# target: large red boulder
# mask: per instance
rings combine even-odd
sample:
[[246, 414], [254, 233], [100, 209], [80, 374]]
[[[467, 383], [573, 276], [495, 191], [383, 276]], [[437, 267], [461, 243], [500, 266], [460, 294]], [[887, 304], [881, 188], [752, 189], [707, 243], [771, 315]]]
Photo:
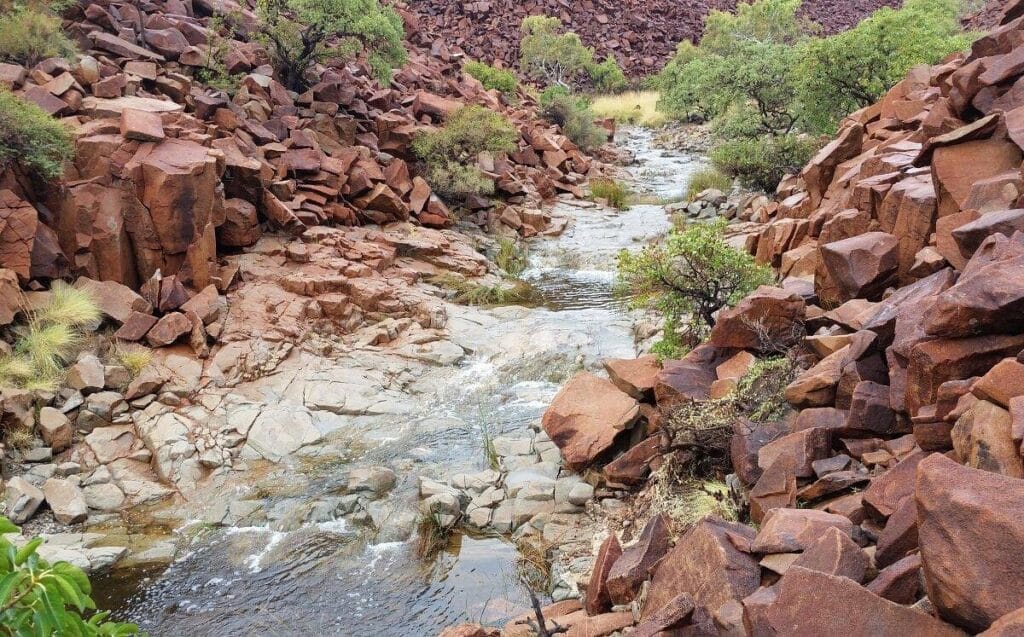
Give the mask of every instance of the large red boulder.
[[837, 305], [854, 298], [864, 298], [870, 300], [879, 300], [886, 288], [895, 283], [899, 258], [899, 240], [891, 234], [880, 232], [870, 232], [855, 237], [819, 246], [819, 258], [815, 276], [815, 290], [822, 302]]
[[734, 537], [749, 541], [754, 538], [754, 531], [746, 525], [728, 522], [715, 517], [708, 517], [699, 522], [682, 537], [656, 568], [642, 616], [646, 620], [682, 593], [689, 593], [697, 605], [705, 607], [713, 613], [728, 601], [742, 599], [757, 590], [760, 580], [760, 566], [754, 558], [736, 548]]
[[983, 631], [1002, 616], [1024, 605], [1024, 524], [1024, 500], [1019, 496], [1024, 490], [1024, 480], [964, 467], [940, 454], [935, 454], [920, 463], [917, 477], [916, 496], [921, 554], [929, 599], [943, 618], [973, 632]]
[[872, 593], [849, 578], [832, 575], [794, 566], [790, 568], [782, 579], [777, 597], [767, 611], [767, 620], [776, 635], [800, 635], [813, 636], [842, 635], [846, 637], [962, 637], [961, 631], [925, 613], [889, 601]]
[[798, 295], [775, 286], [761, 286], [734, 306], [721, 312], [707, 342], [716, 347], [753, 350], [758, 351], [775, 351], [792, 345], [798, 337], [798, 327], [803, 316], [805, 301]]
[[588, 373], [580, 373], [563, 386], [542, 418], [543, 429], [560, 449], [565, 463], [571, 467], [583, 467], [590, 464], [611, 447], [616, 437], [634, 424], [639, 415], [639, 404], [635, 399], [620, 390], [611, 382]]

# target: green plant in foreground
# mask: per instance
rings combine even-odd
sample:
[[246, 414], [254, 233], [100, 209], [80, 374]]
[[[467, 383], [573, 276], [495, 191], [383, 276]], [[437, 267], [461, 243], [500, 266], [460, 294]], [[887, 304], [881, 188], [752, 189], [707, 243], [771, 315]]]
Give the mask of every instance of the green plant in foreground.
[[81, 337], [81, 329], [85, 326], [97, 322], [101, 315], [96, 303], [87, 292], [72, 287], [61, 281], [56, 281], [51, 288], [49, 299], [41, 308], [27, 312], [27, 323], [15, 327], [16, 338], [12, 353], [0, 358], [0, 384], [7, 386], [16, 386], [26, 389], [56, 390], [65, 365]]
[[694, 224], [685, 228], [672, 230], [663, 242], [634, 253], [624, 249], [618, 256], [617, 290], [631, 298], [631, 305], [655, 310], [665, 318], [664, 339], [671, 342], [684, 322], [690, 330], [690, 338], [695, 345], [715, 323], [715, 312], [739, 300], [761, 285], [771, 283], [775, 277], [770, 269], [757, 264], [751, 255], [733, 248], [726, 242], [724, 234], [726, 220], [720, 219], [708, 224]]
[[34, 104], [22, 100], [5, 88], [0, 87], [0, 172], [15, 163], [26, 169], [38, 172], [43, 177], [53, 179], [60, 177], [63, 171], [62, 164], [73, 156], [73, 137], [69, 128]]
[[[44, 540], [36, 537], [19, 549], [8, 540], [0, 535], [0, 635], [81, 636], [116, 636], [141, 634], [137, 625], [106, 621], [109, 612], [95, 612], [96, 604], [90, 596], [92, 591], [88, 577], [77, 567], [63, 560], [50, 565], [38, 555], [37, 550]], [[17, 533], [20, 529], [4, 517], [0, 517], [0, 534]], [[86, 619], [82, 616], [91, 612], [91, 616]]]
[[590, 181], [590, 185], [591, 199], [601, 199], [606, 201], [608, 205], [621, 210], [628, 207], [631, 193], [629, 188], [621, 182], [610, 178], [598, 178]]
[[732, 179], [726, 175], [712, 168], [706, 168], [698, 171], [691, 175], [688, 183], [686, 199], [689, 201], [693, 201], [699, 193], [709, 189], [716, 189], [724, 193], [728, 193], [731, 189], [732, 185]]

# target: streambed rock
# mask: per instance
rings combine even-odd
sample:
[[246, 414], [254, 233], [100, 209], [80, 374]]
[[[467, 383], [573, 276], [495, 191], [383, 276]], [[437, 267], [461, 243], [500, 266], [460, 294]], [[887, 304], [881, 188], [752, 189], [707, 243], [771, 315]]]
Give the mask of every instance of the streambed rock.
[[546, 433], [559, 448], [567, 465], [571, 467], [582, 467], [591, 463], [611, 446], [619, 434], [632, 426], [639, 416], [639, 407], [636, 399], [621, 391], [611, 382], [588, 373], [582, 373], [570, 380], [559, 392], [543, 417], [543, 426]]

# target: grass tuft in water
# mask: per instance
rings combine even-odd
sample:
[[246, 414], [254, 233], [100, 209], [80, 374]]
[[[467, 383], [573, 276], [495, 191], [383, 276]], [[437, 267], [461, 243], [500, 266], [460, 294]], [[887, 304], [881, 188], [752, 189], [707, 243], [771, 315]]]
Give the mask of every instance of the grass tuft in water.
[[495, 448], [493, 436], [487, 426], [482, 426], [481, 431], [482, 450], [486, 466], [495, 471], [500, 471], [500, 458]]
[[609, 178], [598, 178], [590, 181], [591, 200], [604, 200], [610, 206], [620, 210], [627, 208], [632, 194], [628, 186], [619, 181]]
[[443, 525], [439, 515], [422, 513], [417, 523], [417, 554], [420, 559], [430, 559], [446, 547], [454, 527]]
[[526, 282], [517, 280], [490, 285], [476, 283], [456, 274], [447, 273], [427, 278], [425, 282], [452, 291], [455, 302], [473, 306], [488, 306], [519, 305], [533, 301], [534, 292]]
[[528, 249], [525, 244], [513, 238], [498, 238], [497, 244], [498, 248], [495, 257], [495, 262], [502, 271], [511, 277], [518, 277], [528, 266]]

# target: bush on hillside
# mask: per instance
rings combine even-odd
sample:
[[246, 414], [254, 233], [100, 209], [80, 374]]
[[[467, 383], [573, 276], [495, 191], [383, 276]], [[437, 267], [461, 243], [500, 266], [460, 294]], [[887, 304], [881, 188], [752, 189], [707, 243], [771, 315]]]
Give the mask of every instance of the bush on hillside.
[[596, 91], [606, 93], [617, 93], [628, 89], [628, 81], [625, 75], [619, 66], [615, 58], [609, 55], [600, 63], [591, 64], [587, 69], [591, 84]]
[[818, 139], [790, 134], [774, 137], [739, 138], [720, 143], [710, 150], [710, 158], [715, 168], [726, 175], [738, 179], [743, 186], [768, 192], [774, 192], [778, 184], [786, 174], [795, 174], [808, 162], [821, 145]]
[[484, 195], [493, 193], [493, 183], [476, 166], [477, 155], [485, 151], [492, 153], [511, 152], [517, 148], [518, 132], [513, 125], [500, 114], [477, 105], [461, 107], [449, 117], [442, 128], [422, 133], [412, 143], [413, 151], [425, 166], [425, 177], [437, 194], [450, 201], [461, 201], [471, 195]]
[[890, 87], [903, 79], [912, 66], [924, 63], [934, 64], [953, 52], [967, 48], [974, 36], [960, 32], [959, 0], [907, 0], [899, 10], [888, 8], [880, 9], [850, 30], [830, 37], [811, 40], [801, 49], [800, 62], [795, 69], [798, 86], [798, 97], [809, 128], [831, 133], [845, 114], [876, 102]]
[[73, 156], [73, 137], [68, 127], [35, 105], [21, 99], [0, 86], [0, 171], [15, 163], [28, 170], [36, 172], [42, 177], [51, 179], [58, 178], [63, 172], [62, 164]]
[[607, 138], [607, 131], [594, 122], [594, 115], [585, 99], [566, 94], [557, 94], [548, 98], [548, 103], [542, 108], [541, 115], [547, 120], [558, 125], [564, 134], [571, 139], [576, 146], [585, 151], [604, 143]]
[[480, 81], [486, 89], [495, 89], [508, 96], [514, 96], [518, 88], [518, 81], [514, 73], [505, 69], [500, 69], [484, 63], [470, 60], [463, 65], [463, 69], [466, 73]]
[[306, 71], [316, 62], [332, 57], [350, 58], [363, 53], [381, 83], [389, 83], [391, 70], [403, 64], [406, 59], [403, 22], [395, 10], [375, 0], [257, 0], [258, 35], [267, 44], [284, 85], [291, 90], [302, 91], [307, 85]]
[[60, 18], [52, 13], [51, 8], [43, 5], [28, 7], [9, 7], [0, 11], [0, 62], [12, 63], [30, 67], [45, 59], [52, 57], [61, 57], [70, 58], [77, 52], [77, 48], [64, 32]]
[[[725, 240], [724, 231], [727, 221], [720, 219], [710, 224], [697, 224], [671, 231], [664, 241], [635, 253], [624, 249], [618, 256], [617, 288], [622, 293], [630, 296], [633, 306], [656, 310], [665, 320], [662, 341], [656, 353], [668, 356], [676, 355], [703, 339], [715, 322], [714, 314], [724, 307], [741, 299], [759, 286], [774, 281], [770, 268], [756, 264], [752, 256], [731, 247]], [[685, 328], [686, 341], [680, 338], [680, 328]]]
[[525, 17], [520, 28], [523, 34], [520, 44], [520, 68], [526, 76], [549, 85], [570, 86], [578, 75], [585, 73], [593, 63], [593, 50], [583, 44], [578, 35], [572, 32], [561, 32], [562, 24], [558, 18], [540, 15]]

